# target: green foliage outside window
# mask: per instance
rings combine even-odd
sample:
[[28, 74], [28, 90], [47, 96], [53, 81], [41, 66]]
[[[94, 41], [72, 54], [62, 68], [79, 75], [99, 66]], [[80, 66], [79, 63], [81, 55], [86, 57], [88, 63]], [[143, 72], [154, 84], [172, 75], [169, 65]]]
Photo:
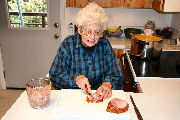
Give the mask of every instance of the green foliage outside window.
[[[24, 2], [24, 0], [20, 0], [21, 9], [22, 13], [33, 12], [40, 12], [47, 13], [47, 5], [46, 0], [28, 0], [28, 2]], [[42, 23], [42, 17], [40, 16], [23, 16], [23, 19], [24, 23]], [[8, 2], [8, 6], [9, 12], [18, 12], [18, 9], [17, 0], [7, 0]], [[11, 26], [16, 27], [21, 27], [20, 22], [20, 16], [16, 15], [10, 15], [10, 23], [20, 23], [18, 24], [11, 24]], [[25, 27], [42, 27], [38, 25], [28, 26], [26, 25]], [[47, 25], [47, 17], [45, 17], [45, 22]]]

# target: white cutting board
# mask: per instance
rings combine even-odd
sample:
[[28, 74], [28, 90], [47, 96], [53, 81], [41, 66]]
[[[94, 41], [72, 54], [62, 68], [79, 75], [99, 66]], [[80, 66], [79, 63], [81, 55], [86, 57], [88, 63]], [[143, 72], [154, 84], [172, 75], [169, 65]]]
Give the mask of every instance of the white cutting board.
[[[57, 101], [54, 108], [53, 115], [54, 118], [74, 120], [74, 119], [81, 120], [97, 120], [95, 119], [102, 120], [131, 120], [131, 116], [130, 107], [129, 108], [125, 113], [118, 114], [106, 112], [106, 108], [107, 108], [109, 102], [114, 98], [119, 98], [125, 100], [127, 100], [125, 94], [122, 90], [113, 90], [112, 97], [100, 103], [87, 103], [86, 99], [86, 95], [84, 94], [82, 90], [75, 90], [63, 89], [62, 91], [61, 89], [60, 95], [56, 101]], [[93, 92], [95, 92], [94, 90]]]

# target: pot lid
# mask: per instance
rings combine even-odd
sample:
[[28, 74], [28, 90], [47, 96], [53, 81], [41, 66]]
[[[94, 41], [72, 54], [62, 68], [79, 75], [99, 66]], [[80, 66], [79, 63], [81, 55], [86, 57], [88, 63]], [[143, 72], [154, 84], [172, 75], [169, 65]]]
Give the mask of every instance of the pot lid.
[[148, 35], [142, 34], [136, 34], [134, 35], [130, 38], [139, 40], [144, 41], [159, 41], [163, 40], [163, 38], [159, 36]]

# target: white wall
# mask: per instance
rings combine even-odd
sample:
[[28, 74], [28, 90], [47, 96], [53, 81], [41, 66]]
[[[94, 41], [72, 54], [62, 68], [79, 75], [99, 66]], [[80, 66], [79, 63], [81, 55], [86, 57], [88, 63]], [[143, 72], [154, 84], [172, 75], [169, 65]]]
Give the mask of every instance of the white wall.
[[[49, 19], [50, 17], [50, 28], [51, 29], [42, 31], [40, 30], [10, 30], [8, 29], [8, 25], [6, 17], [6, 10], [4, 0], [0, 0], [0, 43], [2, 50], [2, 55], [4, 67], [6, 83], [7, 88], [8, 87], [23, 88], [25, 85], [26, 81], [30, 80], [33, 78], [46, 77], [44, 76], [48, 73], [54, 58], [56, 54], [56, 52], [61, 42], [60, 40], [55, 40], [53, 36], [54, 36], [55, 33], [59, 33], [59, 29], [53, 27], [54, 23], [57, 22], [59, 23], [60, 19], [59, 14], [59, 7], [60, 3], [59, 0], [50, 0], [49, 5], [50, 11], [49, 9], [50, 14]], [[2, 81], [2, 85], [3, 85], [3, 81], [1, 79], [0, 81]], [[3, 72], [0, 72], [0, 76], [1, 74]], [[3, 70], [0, 67], [1, 71]]]
[[109, 20], [110, 26], [118, 25], [127, 27], [130, 26], [144, 26], [145, 23], [149, 20], [151, 20], [155, 22], [157, 27], [171, 26], [171, 24], [172, 14], [160, 14], [155, 11], [151, 9], [137, 9], [121, 8], [107, 8], [105, 9], [109, 17]]
[[[105, 8], [105, 10], [107, 13], [109, 20], [109, 26], [111, 27], [118, 26], [122, 26], [122, 28], [131, 27], [143, 27], [145, 23], [149, 20], [155, 21], [156, 25], [156, 27], [162, 27], [171, 26], [172, 14], [161, 14], [157, 12], [152, 9], [140, 9], [122, 8]], [[61, 12], [65, 13], [65, 16], [63, 28], [64, 28], [63, 31], [62, 30], [64, 36], [61, 38], [63, 38], [68, 35], [68, 29], [67, 31], [68, 25], [69, 23], [74, 21], [76, 13], [77, 13], [80, 8], [69, 8], [63, 7], [65, 8], [60, 10], [62, 10]], [[65, 2], [66, 1], [62, 1], [60, 2], [64, 2], [63, 4], [65, 4]]]
[[173, 37], [174, 39], [179, 38], [180, 38], [180, 13], [176, 14], [174, 14], [172, 18], [172, 27], [174, 28]]
[[172, 18], [172, 27], [173, 27], [179, 31], [180, 31], [180, 13], [176, 14], [174, 14]]

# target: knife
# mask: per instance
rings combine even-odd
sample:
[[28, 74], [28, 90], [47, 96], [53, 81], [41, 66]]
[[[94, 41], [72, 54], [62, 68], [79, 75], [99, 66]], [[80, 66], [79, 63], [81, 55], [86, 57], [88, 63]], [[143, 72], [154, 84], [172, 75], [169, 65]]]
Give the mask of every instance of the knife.
[[86, 84], [85, 83], [85, 88], [88, 96], [90, 96], [94, 102], [94, 99], [92, 93], [89, 92]]
[[130, 94], [130, 98], [132, 103], [137, 116], [139, 120], [143, 120], [142, 116], [141, 116], [140, 112], [137, 107], [134, 101], [132, 96]]

